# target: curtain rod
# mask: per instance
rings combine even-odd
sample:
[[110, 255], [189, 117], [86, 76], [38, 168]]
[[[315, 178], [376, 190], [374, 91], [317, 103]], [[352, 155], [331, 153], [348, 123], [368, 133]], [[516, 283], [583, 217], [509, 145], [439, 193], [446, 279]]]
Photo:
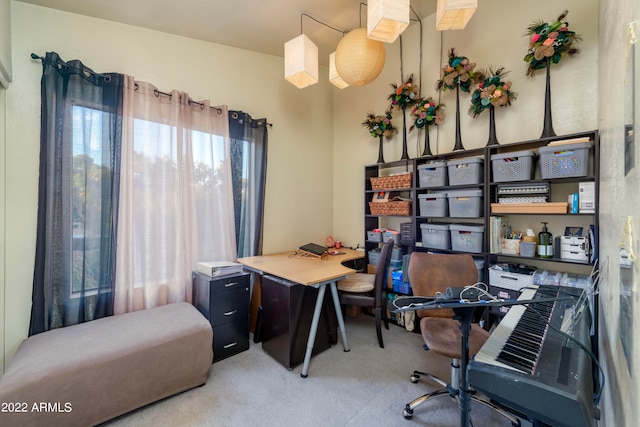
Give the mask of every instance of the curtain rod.
[[[167, 96], [171, 98], [173, 94], [164, 92], [154, 89], [154, 95], [157, 96], [162, 95]], [[45, 58], [38, 55], [34, 53], [31, 53], [30, 56], [32, 59], [37, 60], [44, 62]], [[202, 108], [204, 107], [204, 103], [202, 103], [189, 99], [189, 104], [193, 104], [198, 105]], [[105, 75], [98, 73], [96, 73], [89, 69], [85, 67], [85, 70], [90, 73], [97, 76], [103, 77]], [[216, 110], [218, 114], [222, 114], [222, 109], [218, 108], [219, 107], [210, 106], [210, 108]], [[269, 127], [273, 127], [273, 123], [266, 123]], [[135, 83], [135, 90], [138, 90], [138, 85], [139, 84]]]

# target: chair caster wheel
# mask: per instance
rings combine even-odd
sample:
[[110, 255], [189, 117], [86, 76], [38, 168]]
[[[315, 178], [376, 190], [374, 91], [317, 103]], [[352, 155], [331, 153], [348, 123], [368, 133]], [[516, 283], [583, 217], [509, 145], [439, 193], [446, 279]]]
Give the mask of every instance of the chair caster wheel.
[[412, 419], [413, 411], [409, 406], [408, 403], [404, 410], [403, 411], [403, 417], [408, 420]]
[[416, 383], [419, 381], [420, 377], [419, 375], [413, 375], [410, 377], [410, 381], [415, 384]]

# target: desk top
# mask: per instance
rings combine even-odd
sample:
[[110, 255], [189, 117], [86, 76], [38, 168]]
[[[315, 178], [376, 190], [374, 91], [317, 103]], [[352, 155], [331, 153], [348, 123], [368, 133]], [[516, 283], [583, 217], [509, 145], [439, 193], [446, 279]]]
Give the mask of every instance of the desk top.
[[325, 255], [321, 259], [308, 256], [295, 255], [295, 251], [266, 255], [241, 258], [237, 261], [244, 265], [247, 269], [273, 275], [293, 282], [305, 285], [314, 285], [343, 277], [355, 273], [355, 270], [344, 266], [342, 262], [363, 258], [365, 251], [358, 251], [342, 247], [339, 251], [345, 253], [338, 255]]

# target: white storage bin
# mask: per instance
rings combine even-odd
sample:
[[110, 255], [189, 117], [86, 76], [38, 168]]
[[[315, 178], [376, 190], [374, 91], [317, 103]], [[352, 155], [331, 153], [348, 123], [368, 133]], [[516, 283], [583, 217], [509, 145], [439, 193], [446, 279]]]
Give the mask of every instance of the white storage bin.
[[448, 215], [447, 193], [430, 193], [426, 194], [418, 194], [419, 204], [419, 212], [420, 216], [435, 217], [447, 217]]
[[483, 216], [483, 203], [482, 190], [455, 191], [447, 192], [449, 211], [449, 217], [462, 217], [467, 218], [471, 217], [475, 218]]
[[483, 182], [484, 168], [484, 160], [480, 158], [464, 158], [466, 159], [455, 160], [447, 162], [449, 185], [459, 185], [478, 184]]
[[419, 187], [430, 187], [447, 186], [447, 164], [446, 160], [441, 162], [433, 162], [418, 166], [417, 168], [419, 176]]
[[423, 247], [429, 248], [449, 250], [451, 247], [450, 232], [448, 223], [424, 223], [420, 225], [422, 236]]
[[489, 268], [489, 278], [491, 286], [494, 286], [515, 291], [519, 291], [523, 288], [530, 286], [534, 284], [534, 274], [529, 275], [504, 271], [499, 267], [494, 265]]
[[452, 249], [456, 251], [479, 253], [482, 253], [482, 247], [484, 230], [484, 226], [481, 224], [450, 224], [451, 242]]

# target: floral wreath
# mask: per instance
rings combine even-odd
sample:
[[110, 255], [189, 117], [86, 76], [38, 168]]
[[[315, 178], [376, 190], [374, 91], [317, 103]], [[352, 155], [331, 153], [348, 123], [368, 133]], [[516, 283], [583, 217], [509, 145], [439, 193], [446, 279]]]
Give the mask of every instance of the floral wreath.
[[432, 97], [419, 99], [417, 104], [412, 108], [411, 115], [414, 121], [414, 125], [411, 126], [409, 130], [412, 131], [414, 127], [419, 128], [428, 127], [432, 125], [440, 125], [444, 122], [445, 116], [443, 111], [445, 104], [437, 104]]
[[565, 10], [557, 19], [556, 21], [550, 24], [540, 21], [536, 21], [528, 27], [526, 34], [530, 36], [529, 41], [529, 48], [527, 54], [524, 58], [524, 61], [528, 62], [527, 75], [532, 77], [537, 69], [545, 68], [548, 57], [552, 63], [557, 64], [563, 56], [573, 56], [581, 51], [573, 46], [573, 43], [581, 41], [581, 37], [574, 32], [568, 29], [568, 22], [562, 22], [566, 17], [569, 11]]
[[396, 83], [392, 83], [393, 93], [389, 95], [388, 100], [391, 101], [392, 106], [404, 109], [413, 105], [419, 100], [418, 95], [418, 85], [413, 83], [413, 74], [408, 76], [407, 80], [398, 86]]
[[487, 74], [488, 76], [484, 81], [479, 83], [477, 87], [472, 93], [471, 104], [469, 111], [471, 115], [475, 118], [486, 109], [493, 108], [497, 106], [510, 106], [512, 101], [517, 98], [517, 94], [511, 90], [512, 84], [510, 81], [503, 81], [503, 78], [509, 73], [502, 67], [495, 71], [489, 70]]
[[392, 115], [390, 110], [386, 110], [384, 115], [376, 115], [372, 112], [368, 112], [366, 120], [361, 124], [367, 128], [371, 136], [377, 138], [383, 136], [389, 139], [398, 131], [393, 125], [391, 119], [392, 119]]
[[436, 88], [439, 91], [446, 90], [454, 90], [458, 85], [463, 92], [470, 92], [470, 87], [474, 81], [476, 74], [474, 70], [476, 64], [469, 61], [467, 57], [461, 56], [457, 56], [455, 52], [455, 48], [450, 49], [448, 63], [443, 66], [440, 73], [441, 79], [437, 81]]

